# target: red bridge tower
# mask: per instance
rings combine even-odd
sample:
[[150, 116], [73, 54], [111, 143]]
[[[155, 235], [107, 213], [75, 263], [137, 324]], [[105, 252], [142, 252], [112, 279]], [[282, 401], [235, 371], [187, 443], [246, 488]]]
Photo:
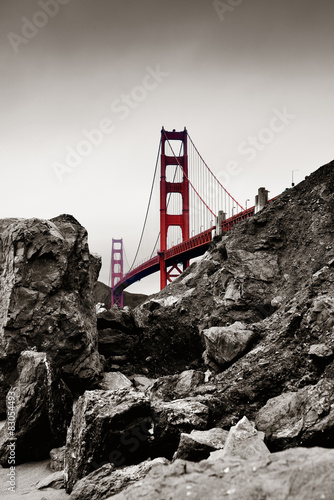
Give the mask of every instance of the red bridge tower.
[[114, 239], [113, 237], [112, 242], [111, 269], [111, 308], [115, 304], [123, 309], [123, 290], [120, 291], [114, 290], [115, 285], [123, 278], [123, 239]]
[[[162, 128], [161, 135], [161, 169], [160, 192], [160, 288], [163, 289], [172, 279], [182, 273], [189, 265], [189, 260], [175, 261], [168, 263], [164, 258], [164, 253], [167, 249], [167, 234], [169, 226], [177, 226], [181, 228], [182, 234], [182, 241], [189, 239], [189, 190], [188, 167], [187, 142], [187, 132], [186, 127], [183, 132], [167, 131]], [[167, 198], [169, 193], [179, 193], [182, 198], [182, 214], [167, 214]], [[169, 165], [173, 165], [178, 166], [182, 172], [182, 182], [170, 182], [166, 180], [166, 170]], [[183, 145], [183, 156], [166, 156], [166, 142], [170, 145], [170, 141], [181, 141]], [[178, 268], [180, 263], [182, 264], [183, 269]]]

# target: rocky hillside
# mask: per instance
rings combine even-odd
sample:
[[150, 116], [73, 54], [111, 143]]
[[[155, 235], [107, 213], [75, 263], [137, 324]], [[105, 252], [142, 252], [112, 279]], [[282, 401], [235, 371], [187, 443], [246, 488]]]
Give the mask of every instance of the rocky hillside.
[[[95, 289], [95, 300], [96, 304], [100, 303], [107, 309], [111, 309], [111, 288], [103, 283], [99, 281], [97, 281]], [[136, 294], [125, 291], [123, 293], [123, 303], [125, 307], [135, 308], [147, 299], [147, 295], [143, 294]]]
[[17, 463], [45, 458], [49, 450], [54, 475], [38, 486], [47, 494], [51, 487], [65, 487], [70, 499], [90, 500], [143, 498], [153, 500], [172, 498], [255, 500], [309, 500], [334, 498], [334, 241], [334, 166], [334, 162], [322, 167], [294, 188], [283, 193], [255, 216], [241, 223], [226, 235], [216, 237], [207, 253], [169, 286], [134, 309], [114, 309], [98, 314], [96, 327], [93, 293], [97, 277], [97, 259], [89, 254], [84, 228], [68, 216], [48, 221], [1, 220], [1, 322], [3, 390], [6, 400], [8, 421], [0, 431], [0, 461], [3, 467], [9, 467], [11, 436], [9, 422], [14, 394], [16, 407]]

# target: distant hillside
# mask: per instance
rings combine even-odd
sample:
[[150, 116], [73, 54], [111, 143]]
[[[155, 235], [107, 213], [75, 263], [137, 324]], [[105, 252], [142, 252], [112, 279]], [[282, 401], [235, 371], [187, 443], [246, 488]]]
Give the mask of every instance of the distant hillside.
[[[110, 287], [101, 282], [97, 281], [95, 292], [95, 297], [96, 303], [104, 303], [106, 308], [109, 309], [111, 308], [111, 291]], [[123, 299], [124, 305], [129, 307], [134, 308], [144, 302], [148, 296], [144, 294], [135, 294], [124, 291]]]

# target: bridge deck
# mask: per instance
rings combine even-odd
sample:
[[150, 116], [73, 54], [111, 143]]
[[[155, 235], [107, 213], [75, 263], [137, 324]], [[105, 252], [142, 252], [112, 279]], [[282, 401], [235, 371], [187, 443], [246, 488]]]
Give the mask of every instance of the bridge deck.
[[[160, 270], [160, 257], [169, 265], [176, 262], [181, 262], [192, 259], [201, 255], [207, 250], [212, 240], [215, 225], [199, 234], [169, 249], [162, 254], [156, 256], [143, 263], [125, 275], [117, 284], [114, 288], [114, 291], [120, 292], [135, 282]], [[255, 206], [254, 206], [223, 221], [221, 228], [223, 233], [229, 231], [239, 222], [247, 218], [252, 217], [255, 213]], [[275, 199], [273, 197], [268, 203]]]

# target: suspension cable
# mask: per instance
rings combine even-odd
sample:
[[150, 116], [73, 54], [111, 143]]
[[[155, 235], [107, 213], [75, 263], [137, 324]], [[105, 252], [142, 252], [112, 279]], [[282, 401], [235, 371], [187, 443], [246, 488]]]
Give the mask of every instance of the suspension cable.
[[201, 159], [204, 164], [211, 174], [221, 187], [228, 195], [242, 210], [243, 212], [245, 209], [237, 201], [226, 189], [221, 183], [215, 175], [211, 170], [199, 152], [192, 140], [188, 133], [187, 134], [192, 145]]
[[149, 211], [150, 206], [153, 192], [154, 186], [157, 170], [160, 153], [161, 145], [161, 140], [160, 140], [157, 157], [154, 173], [148, 204], [147, 208], [144, 222], [139, 242], [136, 253], [131, 266], [129, 270], [129, 272], [132, 270], [139, 252], [139, 251], [142, 241], [145, 229]]
[[165, 139], [166, 139], [173, 154], [185, 177], [190, 185], [202, 202], [211, 213], [216, 219], [216, 215], [214, 213], [206, 203], [195, 188], [189, 179], [189, 178], [186, 174], [183, 167], [176, 156], [174, 151], [166, 134], [165, 130], [164, 129]]

